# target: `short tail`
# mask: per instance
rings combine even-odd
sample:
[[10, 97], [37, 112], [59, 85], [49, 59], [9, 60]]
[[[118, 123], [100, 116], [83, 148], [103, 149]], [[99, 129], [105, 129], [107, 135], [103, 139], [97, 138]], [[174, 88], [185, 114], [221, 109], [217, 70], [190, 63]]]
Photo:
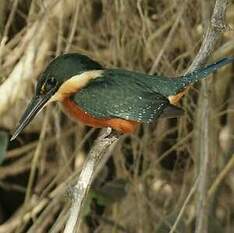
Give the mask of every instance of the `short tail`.
[[204, 78], [218, 69], [227, 64], [234, 63], [234, 57], [226, 57], [228, 58], [224, 58], [213, 64], [211, 64], [205, 67], [194, 71], [184, 76], [179, 77], [175, 80], [177, 81], [175, 84], [176, 92], [175, 94], [179, 92], [185, 88], [185, 87], [198, 81]]

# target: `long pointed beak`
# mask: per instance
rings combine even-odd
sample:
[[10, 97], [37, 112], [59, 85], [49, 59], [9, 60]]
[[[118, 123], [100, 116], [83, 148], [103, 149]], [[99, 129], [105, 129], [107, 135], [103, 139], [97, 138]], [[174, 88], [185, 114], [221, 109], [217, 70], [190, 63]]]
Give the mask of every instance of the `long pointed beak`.
[[46, 95], [34, 96], [29, 104], [26, 109], [22, 116], [16, 129], [10, 140], [14, 140], [29, 123], [33, 120], [36, 115], [45, 105], [50, 98], [52, 96], [48, 94]]

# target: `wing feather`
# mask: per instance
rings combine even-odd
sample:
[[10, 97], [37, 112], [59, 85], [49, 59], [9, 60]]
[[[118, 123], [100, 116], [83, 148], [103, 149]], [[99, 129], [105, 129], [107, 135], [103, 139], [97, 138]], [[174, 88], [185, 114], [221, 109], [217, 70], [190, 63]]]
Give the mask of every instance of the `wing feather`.
[[97, 118], [119, 118], [141, 122], [150, 122], [158, 118], [169, 104], [168, 99], [161, 94], [156, 92], [148, 86], [145, 83], [144, 77], [133, 77], [122, 71], [118, 73], [115, 69], [115, 72], [107, 71], [102, 74], [102, 76], [90, 81], [87, 86], [83, 88], [72, 96], [70, 98], [80, 107], [85, 111]]

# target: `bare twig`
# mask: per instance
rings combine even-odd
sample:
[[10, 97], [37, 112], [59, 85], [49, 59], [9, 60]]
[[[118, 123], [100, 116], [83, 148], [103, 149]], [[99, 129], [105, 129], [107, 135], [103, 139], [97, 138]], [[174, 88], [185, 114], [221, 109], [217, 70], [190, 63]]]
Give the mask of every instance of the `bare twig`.
[[114, 133], [111, 133], [111, 130], [108, 128], [106, 132], [101, 136], [99, 137], [89, 153], [86, 163], [84, 165], [80, 175], [74, 188], [72, 193], [73, 197], [73, 200], [72, 205], [70, 209], [69, 217], [64, 231], [66, 233], [72, 233], [76, 232], [79, 226], [80, 220], [81, 209], [86, 197], [86, 195], [89, 190], [91, 184], [93, 180], [94, 174], [99, 164], [102, 160], [109, 147], [114, 143], [118, 141], [119, 137]]
[[230, 156], [232, 157], [231, 158], [223, 169], [220, 173], [216, 178], [209, 190], [208, 193], [208, 198], [210, 198], [216, 191], [221, 183], [228, 174], [230, 172], [231, 172], [234, 167], [234, 154]]
[[149, 73], [152, 74], [154, 73], [167, 47], [169, 46], [173, 39], [173, 37], [175, 33], [181, 19], [185, 10], [187, 5], [187, 1], [186, 0], [183, 4], [181, 9], [176, 18], [176, 20], [171, 29], [167, 37], [167, 38], [164, 43], [162, 48], [159, 53], [154, 62]]
[[[199, 168], [198, 185], [197, 208], [197, 212], [196, 214], [197, 218], [196, 229], [196, 233], [207, 232], [208, 224], [207, 226], [208, 218], [206, 215], [207, 211], [206, 204], [207, 198], [207, 188], [208, 178], [207, 174], [208, 170], [209, 152], [208, 137], [209, 124], [208, 109], [209, 104], [207, 94], [208, 87], [206, 81], [203, 81], [201, 94], [205, 95], [202, 99], [202, 105], [200, 111], [201, 115], [197, 118], [202, 120], [198, 124], [201, 130], [199, 134], [201, 145], [199, 153], [199, 162], [198, 166]], [[214, 8], [212, 16], [211, 21], [206, 32], [205, 36], [199, 51], [186, 73], [189, 73], [200, 67], [205, 64], [210, 55], [213, 51], [217, 42], [221, 36], [221, 32], [225, 30], [226, 26], [224, 22], [225, 14], [228, 0], [217, 0]], [[173, 227], [170, 232], [173, 232], [180, 219], [180, 215], [179, 215]], [[184, 202], [183, 209], [186, 202]]]
[[199, 179], [197, 178], [194, 183], [190, 191], [183, 204], [182, 208], [181, 208], [179, 213], [174, 224], [173, 225], [169, 233], [174, 233], [179, 222], [181, 220], [184, 213], [186, 207], [190, 200], [197, 188], [198, 182]]
[[209, 57], [209, 56], [214, 50], [216, 44], [218, 40], [221, 36], [221, 32], [223, 32], [226, 28], [226, 26], [224, 22], [226, 9], [228, 2], [228, 0], [216, 0], [215, 6], [213, 12], [211, 22], [208, 28], [198, 54], [197, 54], [187, 72], [188, 73], [198, 68], [204, 64]]
[[[202, 92], [203, 96], [202, 101], [200, 108], [201, 116], [197, 118], [202, 120], [198, 124], [200, 129], [201, 129], [198, 136], [200, 139], [199, 161], [198, 168], [199, 166], [199, 180], [196, 210], [197, 208], [196, 217], [197, 215], [196, 229], [196, 233], [200, 233], [207, 232], [208, 228], [207, 203], [207, 193], [208, 173], [209, 151], [208, 136], [209, 116], [208, 109], [209, 103], [207, 94], [208, 86], [205, 80], [202, 85]], [[225, 30], [226, 28], [224, 21], [227, 4], [229, 0], [216, 0], [215, 6], [213, 12], [210, 25], [209, 25], [202, 44], [200, 49], [197, 55], [192, 64], [188, 70], [189, 72], [199, 67], [204, 64], [209, 56], [213, 51], [217, 42], [221, 35], [221, 32]]]
[[39, 158], [40, 157], [43, 145], [43, 141], [46, 135], [46, 132], [48, 128], [49, 114], [49, 109], [47, 109], [47, 112], [45, 116], [41, 132], [38, 144], [33, 157], [32, 161], [31, 170], [29, 178], [28, 185], [25, 197], [25, 203], [27, 203], [31, 194], [31, 191], [35, 176], [36, 172], [37, 165]]
[[9, 17], [6, 24], [3, 35], [3, 40], [6, 41], [7, 39], [10, 27], [11, 24], [14, 18], [18, 4], [18, 0], [15, 0], [13, 3], [11, 12], [10, 13]]
[[208, 226], [208, 205], [206, 200], [208, 181], [208, 173], [209, 151], [209, 144], [208, 140], [209, 136], [209, 112], [208, 114], [209, 100], [207, 94], [208, 87], [206, 81], [204, 85], [203, 83], [201, 94], [202, 102], [200, 105], [200, 109], [198, 118], [199, 126], [197, 133], [199, 147], [198, 156], [197, 162], [198, 160], [198, 169], [199, 179], [197, 196], [196, 205], [196, 217], [197, 215], [196, 224], [196, 233], [203, 233], [207, 232]]
[[75, 12], [71, 28], [70, 34], [68, 40], [68, 42], [64, 51], [65, 51], [66, 54], [69, 50], [72, 44], [73, 39], [76, 31], [77, 30], [78, 16], [80, 8], [81, 2], [82, 1], [77, 1], [76, 4]]

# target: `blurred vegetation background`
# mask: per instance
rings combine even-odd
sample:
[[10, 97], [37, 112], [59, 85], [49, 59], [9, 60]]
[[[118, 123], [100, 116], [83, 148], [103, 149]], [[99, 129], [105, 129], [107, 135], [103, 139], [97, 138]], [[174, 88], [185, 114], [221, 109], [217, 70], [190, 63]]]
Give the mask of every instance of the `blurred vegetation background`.
[[[187, 1], [175, 0], [12, 0], [0, 0], [0, 164], [0, 233], [21, 232], [62, 232], [70, 204], [69, 189], [78, 175], [89, 150], [100, 131], [73, 122], [65, 116], [58, 105], [49, 106], [45, 111], [40, 113], [30, 126], [14, 141], [8, 143], [8, 139], [34, 90], [35, 83], [46, 64], [57, 55], [69, 52], [78, 52], [88, 55], [107, 67], [119, 67], [153, 74], [157, 73], [172, 76], [179, 76], [189, 67], [201, 44], [213, 7], [214, 1], [193, 0]], [[123, 136], [111, 155], [104, 168], [99, 174], [92, 187], [84, 210], [81, 232], [124, 232], [128, 233], [169, 232], [189, 193], [193, 192], [194, 182], [199, 172], [199, 150], [205, 144], [209, 144], [209, 189], [207, 201], [209, 232], [232, 233], [234, 228], [234, 173], [233, 169], [234, 139], [234, 66], [230, 65], [215, 73], [209, 80], [209, 90], [207, 94], [209, 101], [209, 137], [203, 141], [199, 140], [199, 123], [201, 119], [198, 109], [204, 98], [200, 93], [200, 84], [194, 85], [180, 103], [186, 111], [185, 115], [178, 119], [161, 119], [150, 125], [144, 125], [133, 135]], [[194, 232], [196, 197], [196, 191], [184, 206], [184, 212], [175, 232]], [[234, 31], [228, 30], [224, 34], [211, 58], [210, 62], [226, 56], [233, 56], [234, 48]], [[234, 28], [234, 0], [228, 6], [226, 21], [230, 28]]]

